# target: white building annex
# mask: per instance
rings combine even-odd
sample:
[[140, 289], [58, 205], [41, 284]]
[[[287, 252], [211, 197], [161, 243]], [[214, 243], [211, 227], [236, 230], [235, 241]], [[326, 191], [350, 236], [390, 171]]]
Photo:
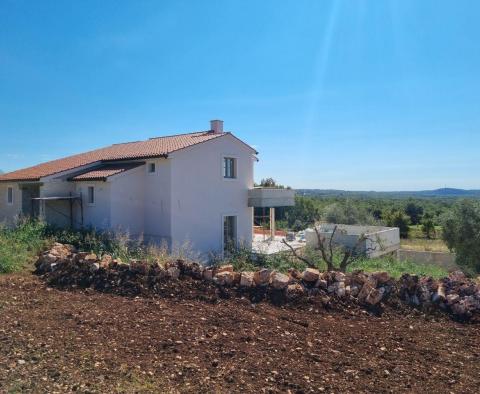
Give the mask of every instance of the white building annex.
[[12, 222], [20, 215], [41, 217], [49, 223], [60, 226], [91, 227], [100, 230], [113, 230], [127, 233], [133, 237], [142, 236], [145, 240], [160, 243], [165, 242], [171, 249], [187, 243], [195, 250], [205, 255], [212, 253], [221, 254], [230, 244], [251, 246], [253, 231], [253, 207], [293, 205], [293, 191], [278, 189], [268, 195], [268, 201], [262, 198], [263, 193], [254, 188], [254, 164], [257, 160], [255, 150], [229, 132], [223, 132], [223, 120], [213, 120], [210, 130], [155, 138], [143, 141], [118, 144], [0, 175], [0, 222]]

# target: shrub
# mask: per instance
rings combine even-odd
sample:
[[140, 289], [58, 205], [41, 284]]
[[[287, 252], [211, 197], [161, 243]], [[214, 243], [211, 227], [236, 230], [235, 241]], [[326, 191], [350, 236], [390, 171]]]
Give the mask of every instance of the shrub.
[[402, 212], [397, 210], [393, 210], [395, 211], [390, 212], [386, 219], [387, 225], [391, 227], [399, 227], [400, 237], [403, 238], [408, 238], [410, 228], [409, 227], [409, 217]]
[[34, 258], [39, 252], [50, 244], [51, 240], [46, 237], [46, 225], [42, 222], [28, 220], [20, 217], [16, 222], [14, 227], [10, 228], [3, 225], [0, 228], [0, 273], [8, 273], [20, 270]]
[[455, 204], [452, 210], [446, 213], [443, 219], [443, 238], [450, 250], [453, 250], [456, 254], [456, 262], [466, 272], [472, 274], [480, 272], [480, 202], [471, 200], [461, 200]]

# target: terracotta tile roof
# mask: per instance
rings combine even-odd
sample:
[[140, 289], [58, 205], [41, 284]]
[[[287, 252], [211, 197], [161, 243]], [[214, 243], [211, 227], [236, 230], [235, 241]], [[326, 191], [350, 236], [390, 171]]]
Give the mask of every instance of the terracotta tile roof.
[[148, 140], [111, 145], [111, 146], [44, 163], [31, 167], [0, 175], [0, 181], [37, 181], [41, 178], [94, 163], [98, 162], [107, 161], [145, 159], [145, 158], [166, 156], [173, 152], [229, 134], [231, 133], [214, 133], [210, 131], [197, 132], [154, 138]]
[[135, 163], [106, 164], [100, 166], [82, 173], [70, 178], [70, 180], [81, 181], [106, 180], [108, 177], [122, 173], [145, 164], [145, 162], [139, 162]]

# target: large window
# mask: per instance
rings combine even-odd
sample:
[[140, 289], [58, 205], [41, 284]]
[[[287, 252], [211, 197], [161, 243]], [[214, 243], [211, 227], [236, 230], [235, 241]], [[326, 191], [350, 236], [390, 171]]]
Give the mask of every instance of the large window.
[[87, 202], [89, 205], [93, 205], [95, 202], [95, 190], [94, 186], [88, 186], [87, 198]]
[[7, 190], [7, 204], [12, 205], [14, 201], [13, 187], [8, 187]]
[[237, 231], [236, 227], [237, 217], [235, 216], [225, 216], [223, 226], [224, 224], [224, 230], [223, 228], [224, 234], [223, 240], [224, 244], [223, 246], [225, 252], [230, 252], [234, 250], [236, 246], [236, 231]]
[[226, 178], [231, 179], [236, 178], [236, 158], [226, 157], [224, 158], [223, 167], [223, 172], [224, 178]]

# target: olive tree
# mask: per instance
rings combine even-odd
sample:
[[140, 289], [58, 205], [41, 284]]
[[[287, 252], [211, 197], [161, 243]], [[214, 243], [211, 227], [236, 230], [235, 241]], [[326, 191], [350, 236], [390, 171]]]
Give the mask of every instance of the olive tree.
[[[314, 225], [313, 228], [317, 238], [317, 242], [314, 250], [326, 265], [328, 271], [337, 271], [346, 272], [348, 267], [359, 258], [371, 251], [375, 251], [379, 247], [383, 249], [382, 243], [377, 235], [374, 240], [365, 234], [360, 234], [355, 244], [349, 247], [336, 242], [335, 235], [345, 231], [335, 225], [331, 233], [327, 234], [321, 233], [317, 225]], [[290, 250], [295, 258], [301, 261], [311, 268], [317, 268], [315, 261], [300, 253], [284, 239], [282, 241]], [[363, 246], [367, 240], [371, 241], [369, 246], [362, 250]], [[338, 264], [335, 263], [339, 255]]]
[[442, 219], [443, 231], [443, 238], [449, 249], [456, 253], [456, 263], [460, 266], [468, 273], [476, 273], [480, 272], [480, 202], [472, 200], [461, 200], [455, 204], [451, 210], [444, 215]]

